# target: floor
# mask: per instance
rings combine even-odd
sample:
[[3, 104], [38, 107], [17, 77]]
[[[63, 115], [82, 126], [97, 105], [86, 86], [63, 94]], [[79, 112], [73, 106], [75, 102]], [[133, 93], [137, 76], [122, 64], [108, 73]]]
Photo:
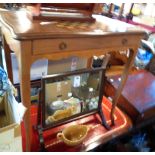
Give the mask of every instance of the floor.
[[96, 152], [155, 152], [155, 126], [153, 125], [149, 125], [151, 126], [148, 126], [132, 133], [123, 137], [118, 138], [111, 141], [103, 145], [101, 145], [93, 150], [91, 151]]

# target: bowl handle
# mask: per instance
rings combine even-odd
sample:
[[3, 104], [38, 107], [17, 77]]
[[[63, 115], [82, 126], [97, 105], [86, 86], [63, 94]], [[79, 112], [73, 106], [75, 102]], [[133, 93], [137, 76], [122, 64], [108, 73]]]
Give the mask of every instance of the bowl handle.
[[64, 138], [63, 133], [58, 133], [57, 136], [58, 139], [63, 141]]

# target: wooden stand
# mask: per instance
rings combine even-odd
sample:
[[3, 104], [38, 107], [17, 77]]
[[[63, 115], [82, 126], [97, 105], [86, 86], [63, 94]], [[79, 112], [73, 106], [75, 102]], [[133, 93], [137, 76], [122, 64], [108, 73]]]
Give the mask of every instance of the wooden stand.
[[[90, 115], [98, 113], [100, 117], [101, 121], [101, 124], [106, 128], [104, 129], [110, 130], [110, 127], [106, 121], [105, 116], [105, 115], [103, 112], [102, 102], [102, 98], [104, 94], [103, 90], [104, 84], [106, 67], [108, 63], [110, 56], [111, 55], [107, 55], [104, 60], [102, 66], [102, 67], [86, 69], [83, 69], [75, 71], [64, 73], [57, 75], [54, 79], [53, 75], [50, 79], [49, 75], [47, 78], [42, 79], [42, 89], [40, 89], [39, 96], [39, 97], [38, 116], [36, 129], [38, 133], [41, 151], [46, 151], [45, 146], [45, 144], [43, 136], [43, 132], [51, 129], [57, 126], [62, 126], [60, 125], [66, 124], [70, 122], [76, 121], [78, 119], [82, 119], [80, 118], [86, 117]], [[98, 85], [99, 85], [99, 94], [98, 108], [90, 111], [84, 112], [82, 110], [82, 113], [76, 114], [78, 116], [71, 116], [62, 120], [58, 120], [60, 121], [56, 123], [54, 122], [51, 123], [53, 124], [46, 125], [45, 122], [45, 111], [46, 107], [45, 90], [45, 83], [47, 83], [47, 79], [51, 81], [53, 79], [54, 81], [58, 78], [66, 77], [75, 75], [79, 75], [85, 73], [97, 73], [95, 72], [100, 72], [100, 80]], [[53, 91], [55, 91], [54, 89]]]

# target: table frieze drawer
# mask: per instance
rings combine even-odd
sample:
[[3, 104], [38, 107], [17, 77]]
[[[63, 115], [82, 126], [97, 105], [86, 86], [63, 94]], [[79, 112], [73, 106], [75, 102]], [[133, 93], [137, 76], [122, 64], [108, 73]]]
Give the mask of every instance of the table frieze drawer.
[[96, 38], [97, 37], [89, 38], [80, 38], [54, 39], [42, 39], [33, 41], [33, 54], [35, 55], [49, 53], [57, 52], [72, 51], [76, 51], [94, 49], [98, 49], [116, 47], [121, 46], [119, 47], [133, 45], [136, 43], [137, 43], [135, 39], [134, 41], [134, 37], [127, 37], [119, 36], [121, 37], [115, 36], [113, 37], [103, 37], [105, 38], [100, 37], [100, 39]]

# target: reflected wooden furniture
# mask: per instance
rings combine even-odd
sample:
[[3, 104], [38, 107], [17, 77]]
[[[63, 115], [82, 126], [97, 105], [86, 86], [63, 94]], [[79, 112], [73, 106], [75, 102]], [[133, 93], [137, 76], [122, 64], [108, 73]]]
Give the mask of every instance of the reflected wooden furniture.
[[[155, 108], [155, 93], [154, 95], [155, 90], [155, 86], [154, 82], [155, 80], [155, 76], [151, 73], [145, 70], [138, 70], [140, 71], [136, 71], [129, 75], [128, 79], [120, 97], [118, 101], [118, 106], [129, 115], [132, 120], [134, 124], [134, 126], [142, 126], [150, 123], [151, 122], [155, 121], [155, 117], [154, 119], [155, 113], [154, 114]], [[112, 97], [117, 89], [119, 85], [120, 81], [118, 79], [120, 78], [119, 74], [118, 76], [114, 76], [108, 79], [105, 89], [106, 89], [106, 95]], [[113, 81], [111, 80], [109, 79], [113, 79]]]
[[109, 51], [130, 50], [130, 52], [128, 60], [123, 71], [121, 83], [115, 96], [113, 100], [113, 104], [111, 114], [112, 124], [114, 124], [114, 118], [113, 114], [115, 110], [115, 107], [124, 85], [127, 79], [128, 73], [131, 67], [138, 48], [141, 40], [145, 34], [142, 30], [128, 24], [105, 17], [99, 15], [93, 16], [97, 21], [92, 25], [88, 23], [84, 26], [82, 22], [79, 26], [72, 26], [73, 22], [67, 25], [61, 22], [54, 21], [48, 22], [38, 21], [32, 21], [28, 18], [26, 13], [21, 11], [15, 12], [7, 12], [1, 12], [0, 20], [2, 24], [3, 45], [6, 55], [7, 66], [9, 77], [12, 81], [12, 76], [10, 54], [11, 50], [15, 52], [18, 62], [19, 66], [19, 70], [21, 90], [21, 95], [22, 103], [26, 106], [27, 110], [24, 117], [24, 120], [26, 132], [26, 150], [29, 151], [31, 150], [32, 140], [32, 126], [30, 116], [30, 105], [31, 107], [30, 98], [30, 68], [33, 62], [39, 59], [43, 59], [56, 60], [73, 56], [84, 57], [88, 59], [89, 62], [93, 55], [97, 55], [97, 56], [108, 53]]

